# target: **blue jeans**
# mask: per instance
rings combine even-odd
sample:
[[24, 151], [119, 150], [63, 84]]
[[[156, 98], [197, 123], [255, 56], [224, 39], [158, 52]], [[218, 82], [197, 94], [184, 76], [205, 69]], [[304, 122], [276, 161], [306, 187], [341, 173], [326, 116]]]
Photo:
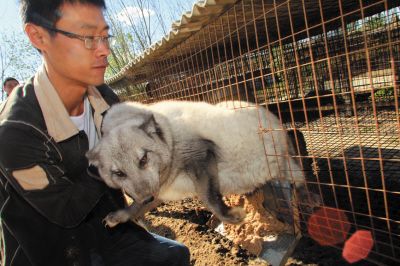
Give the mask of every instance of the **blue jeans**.
[[102, 221], [111, 209], [109, 198], [103, 197], [90, 216], [86, 220], [79, 235], [79, 240], [84, 246], [88, 247], [88, 259], [92, 262], [82, 263], [78, 265], [105, 266], [164, 266], [185, 266], [190, 265], [190, 253], [188, 248], [182, 244], [158, 235], [150, 233], [138, 225], [132, 222], [122, 223], [112, 228], [106, 227]]
[[190, 264], [190, 253], [187, 247], [177, 242], [155, 234], [150, 233], [140, 228], [136, 225], [129, 223], [118, 225], [116, 229], [111, 229], [111, 234], [109, 234], [102, 244], [99, 244], [99, 249], [91, 251], [92, 266], [141, 266], [163, 265], [170, 266], [185, 266]]
[[112, 240], [106, 242], [109, 243], [96, 251], [91, 251], [92, 266], [129, 266], [133, 265], [137, 266], [144, 265], [148, 266], [155, 265], [182, 266], [190, 265], [190, 256], [189, 249], [182, 244], [164, 237], [154, 234], [142, 231], [137, 231], [131, 233], [127, 232], [120, 234], [119, 233], [111, 238], [115, 238], [115, 242]]

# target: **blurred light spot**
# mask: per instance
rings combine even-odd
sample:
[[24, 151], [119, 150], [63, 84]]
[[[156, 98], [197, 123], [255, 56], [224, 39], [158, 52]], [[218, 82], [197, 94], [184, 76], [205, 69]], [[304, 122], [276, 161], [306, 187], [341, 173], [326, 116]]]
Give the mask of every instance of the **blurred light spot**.
[[308, 221], [308, 232], [313, 239], [323, 246], [330, 246], [338, 244], [344, 242], [347, 237], [349, 231], [351, 226], [343, 210], [332, 208], [326, 207], [322, 207], [314, 213], [311, 216]]
[[374, 241], [373, 240], [371, 232], [366, 230], [358, 230], [346, 241], [343, 250], [342, 254], [343, 258], [347, 260], [350, 263], [354, 263], [358, 261], [366, 258], [370, 252], [373, 246]]

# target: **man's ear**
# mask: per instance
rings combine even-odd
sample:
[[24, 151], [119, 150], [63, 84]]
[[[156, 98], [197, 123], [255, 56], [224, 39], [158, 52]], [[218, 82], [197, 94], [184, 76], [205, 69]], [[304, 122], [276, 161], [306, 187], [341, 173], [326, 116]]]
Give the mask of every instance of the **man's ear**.
[[36, 25], [31, 23], [26, 23], [24, 27], [24, 30], [30, 41], [34, 47], [41, 51], [43, 51], [46, 47], [47, 42], [50, 36], [48, 32], [39, 26]]

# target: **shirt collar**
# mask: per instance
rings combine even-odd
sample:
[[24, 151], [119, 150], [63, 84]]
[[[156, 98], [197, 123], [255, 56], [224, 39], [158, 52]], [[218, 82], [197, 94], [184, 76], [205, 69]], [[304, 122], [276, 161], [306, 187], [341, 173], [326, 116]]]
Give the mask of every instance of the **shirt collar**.
[[[70, 118], [68, 113], [62, 101], [54, 87], [51, 83], [47, 75], [44, 65], [39, 68], [34, 78], [34, 90], [44, 117], [44, 118], [49, 135], [53, 137], [56, 142], [60, 142], [69, 138], [77, 134], [79, 131]], [[95, 86], [89, 86], [87, 91], [89, 100], [94, 110], [94, 119], [98, 133], [100, 133], [100, 127], [102, 120], [101, 114], [108, 110], [109, 106], [105, 101]]]

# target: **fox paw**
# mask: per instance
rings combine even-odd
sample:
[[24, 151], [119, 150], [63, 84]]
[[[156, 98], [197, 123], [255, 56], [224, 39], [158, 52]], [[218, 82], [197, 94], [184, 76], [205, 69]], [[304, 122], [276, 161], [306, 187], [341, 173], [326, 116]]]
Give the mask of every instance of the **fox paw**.
[[128, 221], [130, 218], [130, 217], [129, 213], [124, 210], [120, 210], [118, 211], [109, 213], [104, 219], [103, 221], [105, 224], [107, 226], [111, 228], [114, 227], [120, 223], [124, 223]]

